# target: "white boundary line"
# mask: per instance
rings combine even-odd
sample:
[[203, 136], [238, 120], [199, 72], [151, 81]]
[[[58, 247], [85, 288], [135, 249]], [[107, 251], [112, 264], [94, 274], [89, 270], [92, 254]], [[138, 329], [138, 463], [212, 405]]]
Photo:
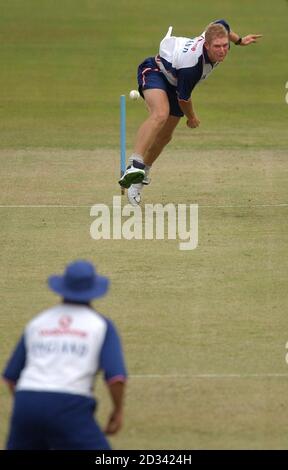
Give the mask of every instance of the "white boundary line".
[[261, 374], [254, 373], [250, 374], [193, 374], [189, 375], [181, 374], [170, 374], [165, 375], [157, 374], [133, 374], [129, 375], [130, 378], [141, 379], [182, 379], [182, 378], [187, 379], [219, 379], [242, 378], [288, 378], [288, 373], [284, 374], [285, 373], [273, 373]]
[[91, 206], [83, 205], [0, 205], [0, 208], [87, 208], [91, 209], [92, 205]]
[[279, 204], [265, 204], [245, 205], [198, 205], [199, 208], [203, 207], [206, 208], [244, 208], [251, 209], [249, 208], [276, 207], [287, 207], [288, 205], [288, 203], [283, 203]]
[[[243, 208], [247, 209], [256, 208], [275, 207], [277, 208], [284, 207], [288, 207], [288, 203], [282, 203], [280, 204], [266, 204], [244, 205], [198, 205], [199, 208]], [[91, 207], [97, 203], [89, 205], [0, 205], [0, 208], [86, 208], [91, 209]]]

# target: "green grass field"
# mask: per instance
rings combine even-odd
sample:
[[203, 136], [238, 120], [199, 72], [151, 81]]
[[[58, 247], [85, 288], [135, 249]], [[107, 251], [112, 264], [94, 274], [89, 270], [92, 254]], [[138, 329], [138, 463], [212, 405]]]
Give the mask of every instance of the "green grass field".
[[[286, 449], [288, 414], [286, 344], [288, 337], [287, 307], [288, 229], [287, 104], [285, 100], [288, 71], [286, 50], [288, 2], [261, 0], [188, 2], [184, 0], [177, 6], [172, 2], [146, 0], [141, 4], [128, 0], [105, 2], [101, 0], [41, 0], [11, 0], [1, 7], [0, 24], [0, 181], [1, 253], [0, 274], [1, 312], [0, 319], [2, 368], [26, 322], [42, 309], [57, 302], [57, 298], [45, 287], [48, 274], [62, 271], [67, 262], [78, 257], [92, 259], [102, 273], [112, 278], [110, 295], [94, 306], [115, 321], [121, 333], [130, 375], [127, 391], [124, 429], [110, 441], [116, 449]], [[176, 35], [197, 36], [210, 21], [223, 16], [239, 34], [264, 33], [262, 42], [245, 49], [233, 46], [225, 63], [194, 92], [195, 107], [202, 124], [196, 131], [186, 128], [184, 119], [175, 133], [175, 138], [153, 169], [151, 186], [145, 191], [145, 203], [199, 204], [199, 246], [194, 251], [179, 251], [176, 240], [92, 240], [89, 231], [92, 220], [89, 207], [99, 202], [111, 206], [113, 195], [119, 195], [119, 97], [136, 87], [136, 67], [142, 59], [157, 52], [158, 43], [171, 23]], [[146, 114], [143, 102], [127, 102], [127, 154], [132, 149], [135, 131]], [[5, 387], [1, 385], [0, 446], [4, 447], [12, 401]], [[110, 404], [100, 378], [95, 393], [99, 400], [99, 420], [104, 425]]]

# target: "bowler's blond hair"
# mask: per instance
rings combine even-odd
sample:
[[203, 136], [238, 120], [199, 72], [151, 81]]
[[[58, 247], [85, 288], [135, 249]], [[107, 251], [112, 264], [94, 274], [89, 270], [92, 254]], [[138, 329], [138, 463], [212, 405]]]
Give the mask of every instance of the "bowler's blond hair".
[[210, 23], [206, 29], [205, 34], [205, 41], [209, 44], [216, 38], [228, 37], [228, 33], [226, 29], [222, 24], [218, 23]]

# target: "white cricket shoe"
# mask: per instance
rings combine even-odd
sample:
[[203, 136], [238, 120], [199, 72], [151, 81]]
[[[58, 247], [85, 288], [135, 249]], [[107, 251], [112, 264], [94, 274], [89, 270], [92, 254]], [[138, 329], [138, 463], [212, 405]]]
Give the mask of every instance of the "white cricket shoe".
[[127, 189], [133, 184], [137, 184], [142, 182], [145, 177], [145, 167], [144, 163], [138, 162], [137, 160], [133, 160], [132, 165], [129, 165], [126, 169], [124, 173], [121, 177], [119, 181], [120, 186], [123, 188], [127, 188]]
[[128, 188], [127, 195], [129, 203], [133, 206], [137, 206], [140, 205], [141, 201], [141, 192], [143, 188], [143, 183], [139, 183], [137, 184], [133, 184]]

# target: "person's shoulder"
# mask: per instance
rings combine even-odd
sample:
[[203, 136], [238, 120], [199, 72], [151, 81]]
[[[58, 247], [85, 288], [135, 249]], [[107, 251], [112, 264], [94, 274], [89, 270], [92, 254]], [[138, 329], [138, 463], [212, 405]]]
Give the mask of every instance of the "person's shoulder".
[[192, 38], [187, 41], [186, 46], [183, 51], [183, 53], [189, 55], [190, 57], [194, 57], [194, 59], [198, 59], [201, 55], [203, 52], [203, 48], [205, 40], [205, 32], [204, 32], [200, 35]]
[[181, 56], [179, 58], [179, 69], [186, 68], [191, 68], [202, 64], [203, 48], [205, 40], [205, 36], [201, 35], [190, 40], [185, 47], [181, 52]]
[[99, 332], [101, 331], [105, 333], [110, 329], [112, 322], [109, 318], [104, 315], [96, 310], [92, 307], [87, 306], [81, 307], [81, 313], [79, 310], [79, 319], [81, 316], [81, 323], [85, 328], [91, 332]]
[[102, 320], [105, 324], [107, 333], [116, 333], [117, 335], [118, 330], [116, 325], [114, 321], [110, 318], [98, 312], [95, 313], [102, 319]]
[[56, 305], [52, 307], [50, 307], [48, 308], [38, 312], [39, 313], [35, 314], [33, 318], [27, 323], [26, 327], [32, 326], [37, 324], [37, 323], [41, 322], [43, 318], [50, 315], [55, 313], [58, 310], [59, 306], [60, 305]]
[[112, 326], [113, 327], [115, 326], [112, 320], [112, 319], [96, 310], [92, 309], [92, 311], [94, 314], [94, 316], [103, 321], [106, 325], [108, 327]]

